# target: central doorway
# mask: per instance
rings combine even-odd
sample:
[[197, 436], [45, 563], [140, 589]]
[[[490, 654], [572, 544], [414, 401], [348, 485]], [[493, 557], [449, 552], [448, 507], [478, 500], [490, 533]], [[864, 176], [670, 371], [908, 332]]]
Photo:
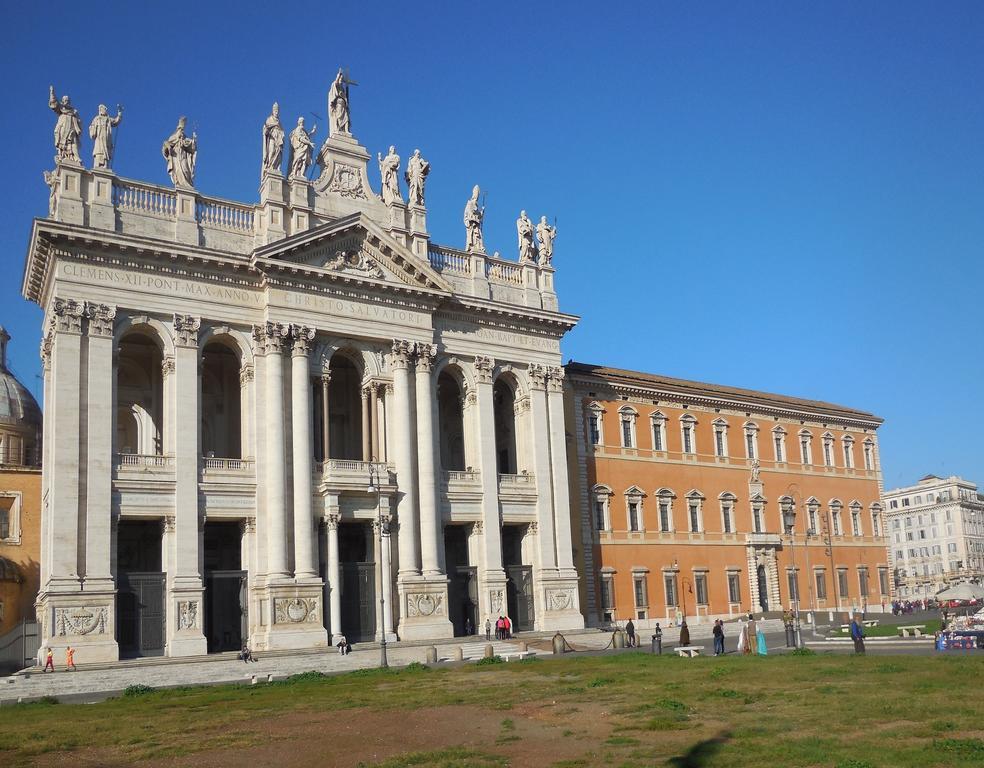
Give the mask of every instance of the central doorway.
[[766, 570], [765, 566], [760, 564], [757, 568], [757, 577], [759, 600], [759, 606], [762, 612], [769, 612], [768, 587], [768, 583]]
[[162, 530], [160, 521], [120, 520], [117, 531], [117, 639], [122, 657], [163, 656], [165, 643], [165, 574], [162, 570]]
[[471, 525], [446, 525], [445, 530], [445, 554], [446, 572], [449, 579], [448, 609], [455, 636], [465, 636], [477, 633], [478, 609], [478, 595], [477, 568], [470, 565], [468, 542]]
[[534, 629], [535, 616], [534, 609], [534, 595], [532, 565], [524, 563], [522, 542], [527, 529], [527, 525], [503, 525], [502, 530], [502, 541], [503, 563], [507, 578], [507, 608], [515, 631], [530, 631]]
[[236, 522], [206, 522], [204, 529], [204, 559], [205, 593], [204, 631], [209, 653], [240, 650], [248, 634], [247, 597], [247, 572], [241, 568], [241, 545], [242, 537], [240, 523]]
[[372, 526], [362, 523], [342, 523], [338, 528], [339, 557], [341, 573], [341, 630], [350, 642], [369, 641], [375, 638], [376, 624], [375, 562], [373, 558], [373, 545]]

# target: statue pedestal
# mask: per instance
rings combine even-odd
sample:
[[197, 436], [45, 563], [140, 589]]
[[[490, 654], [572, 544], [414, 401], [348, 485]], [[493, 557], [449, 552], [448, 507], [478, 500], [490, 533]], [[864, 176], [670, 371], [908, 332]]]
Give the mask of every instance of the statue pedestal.
[[402, 578], [398, 585], [398, 594], [400, 602], [400, 616], [398, 634], [401, 640], [450, 638], [454, 636], [454, 628], [448, 616], [448, 581], [445, 575], [435, 576], [412, 576]]
[[306, 178], [294, 176], [288, 179], [290, 214], [289, 229], [288, 236], [305, 231], [311, 226], [310, 183]]
[[268, 243], [286, 237], [286, 228], [287, 208], [285, 194], [285, 179], [281, 173], [274, 171], [266, 171], [261, 181], [260, 195], [261, 215], [261, 228], [260, 235], [263, 242]]
[[542, 305], [543, 309], [556, 311], [558, 308], [558, 303], [554, 285], [554, 268], [549, 264], [538, 267], [539, 283]]
[[192, 188], [176, 187], [176, 193], [177, 203], [176, 208], [175, 237], [178, 242], [196, 245], [200, 245], [199, 238], [198, 224], [196, 218], [197, 192]]
[[389, 221], [388, 232], [396, 240], [405, 246], [408, 245], [407, 210], [406, 204], [401, 201], [391, 203], [387, 206], [389, 211]]
[[82, 199], [82, 180], [83, 170], [81, 166], [63, 161], [56, 161], [56, 171], [59, 181], [56, 214], [57, 220], [61, 222], [84, 225], [84, 211]]
[[409, 211], [410, 247], [411, 251], [417, 256], [425, 260], [429, 259], [427, 251], [429, 239], [426, 222], [426, 208], [422, 205], [415, 204], [410, 206]]
[[541, 304], [537, 275], [537, 271], [535, 263], [531, 261], [527, 261], [520, 264], [522, 270], [525, 305], [539, 309]]
[[91, 172], [90, 186], [88, 198], [89, 206], [89, 226], [100, 229], [111, 231], [115, 231], [116, 224], [112, 193], [114, 180], [116, 176], [112, 170], [107, 168], [94, 168]]

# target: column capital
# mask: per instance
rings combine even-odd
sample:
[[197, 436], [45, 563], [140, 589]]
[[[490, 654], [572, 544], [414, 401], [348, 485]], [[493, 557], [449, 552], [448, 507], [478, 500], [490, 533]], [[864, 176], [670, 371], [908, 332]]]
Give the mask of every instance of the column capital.
[[42, 363], [43, 370], [50, 370], [51, 364], [51, 356], [53, 345], [53, 329], [49, 327], [43, 336], [40, 344], [39, 353]]
[[330, 513], [322, 517], [322, 521], [327, 531], [337, 531], [340, 520], [340, 515], [335, 513]]
[[292, 356], [308, 356], [312, 349], [312, 342], [315, 336], [315, 329], [308, 326], [293, 324], [290, 327], [290, 333], [293, 340]]
[[52, 306], [54, 330], [59, 333], [63, 332], [81, 334], [81, 327], [82, 319], [85, 313], [85, 302], [81, 302], [70, 299], [63, 299], [56, 297]]
[[162, 373], [162, 377], [166, 378], [175, 372], [175, 360], [174, 356], [168, 355], [163, 358], [161, 365]]
[[415, 353], [416, 367], [419, 372], [430, 373], [436, 358], [437, 350], [435, 345], [426, 343], [416, 343], [414, 351]]
[[565, 373], [563, 367], [547, 366], [546, 369], [548, 388], [550, 392], [562, 392]]
[[198, 346], [198, 333], [201, 326], [201, 322], [200, 318], [188, 315], [173, 314], [173, 325], [176, 336], [176, 345], [182, 347], [189, 347], [194, 348]]
[[536, 363], [531, 363], [528, 367], [528, 374], [530, 381], [531, 388], [538, 390], [545, 390], [548, 373], [547, 366]]
[[391, 366], [395, 369], [406, 369], [409, 367], [415, 348], [414, 342], [404, 340], [394, 339], [392, 343], [390, 359]]
[[495, 365], [495, 359], [489, 356], [477, 355], [474, 360], [474, 368], [477, 382], [483, 384], [492, 384], [492, 372]]
[[331, 378], [330, 370], [324, 369], [318, 377], [322, 385], [327, 386], [330, 384]]
[[240, 383], [241, 387], [245, 387], [249, 383], [253, 381], [255, 373], [253, 364], [247, 363], [240, 368]]
[[267, 321], [264, 325], [253, 325], [252, 332], [255, 351], [260, 354], [278, 354], [282, 352], [291, 329], [287, 324], [276, 323]]
[[90, 336], [101, 337], [112, 337], [113, 333], [113, 327], [117, 312], [117, 307], [109, 305], [91, 302], [85, 302], [85, 313], [88, 320], [88, 332]]

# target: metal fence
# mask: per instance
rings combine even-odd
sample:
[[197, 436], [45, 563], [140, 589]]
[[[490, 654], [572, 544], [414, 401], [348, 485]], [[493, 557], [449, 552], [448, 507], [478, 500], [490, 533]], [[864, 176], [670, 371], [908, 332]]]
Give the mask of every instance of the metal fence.
[[17, 671], [35, 664], [37, 655], [40, 645], [40, 634], [37, 622], [25, 620], [16, 625], [11, 631], [0, 637], [0, 674], [10, 674]]

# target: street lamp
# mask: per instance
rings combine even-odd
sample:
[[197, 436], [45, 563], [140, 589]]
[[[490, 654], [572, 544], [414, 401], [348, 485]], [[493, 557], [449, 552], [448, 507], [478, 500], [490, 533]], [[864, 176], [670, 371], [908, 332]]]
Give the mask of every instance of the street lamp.
[[781, 502], [781, 510], [785, 529], [790, 541], [791, 551], [791, 560], [794, 577], [792, 582], [795, 588], [793, 595], [794, 603], [794, 644], [796, 648], [802, 648], [802, 643], [799, 610], [799, 583], [795, 560], [795, 522], [796, 514], [793, 502], [788, 498]]
[[386, 522], [383, 518], [381, 507], [381, 491], [376, 461], [370, 461], [369, 466], [369, 480], [368, 493], [376, 495], [377, 525], [377, 550], [380, 561], [379, 610], [378, 624], [380, 636], [380, 665], [383, 669], [388, 667], [385, 623], [385, 585], [383, 581], [385, 574], [383, 544], [383, 527]]

